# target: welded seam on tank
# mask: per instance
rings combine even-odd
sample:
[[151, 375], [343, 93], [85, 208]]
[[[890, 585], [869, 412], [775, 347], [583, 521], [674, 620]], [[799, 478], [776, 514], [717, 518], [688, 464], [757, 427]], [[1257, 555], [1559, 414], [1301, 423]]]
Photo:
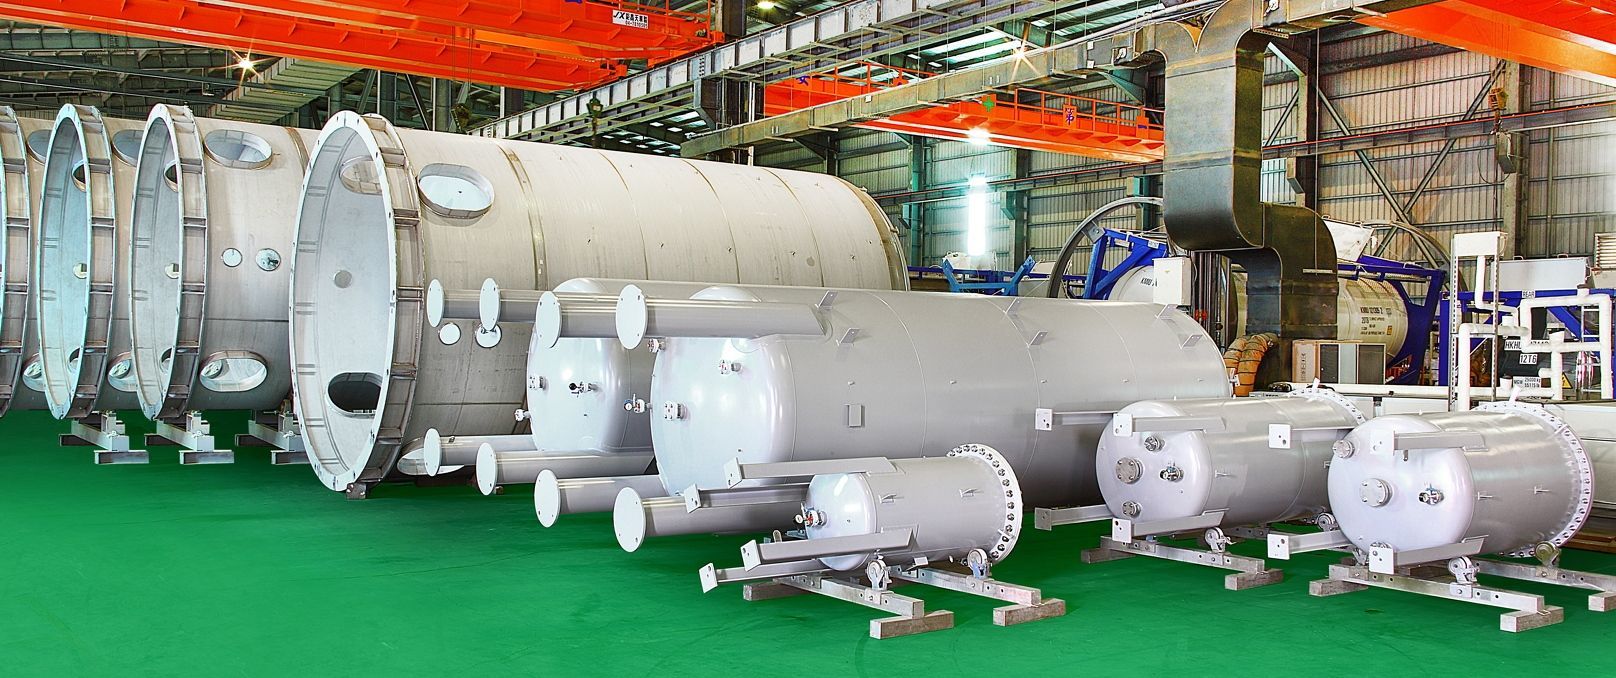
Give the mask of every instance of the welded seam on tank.
[[532, 184], [523, 164], [515, 154], [502, 143], [495, 144], [510, 166], [521, 188], [521, 199], [528, 217], [528, 225], [533, 247], [534, 284], [533, 288], [537, 290], [547, 290], [552, 287], [548, 282], [546, 267], [546, 250], [544, 240], [544, 225], [540, 207], [533, 195]]
[[[913, 333], [902, 315], [883, 296], [876, 294], [867, 294], [888, 309], [891, 316], [896, 320], [899, 327], [904, 333], [909, 345], [910, 355], [917, 356], [915, 362], [917, 369], [917, 383], [924, 385], [928, 383], [926, 376], [926, 366], [924, 361], [918, 359], [920, 352]], [[922, 397], [919, 403], [907, 403], [902, 406], [913, 407], [918, 405], [921, 409], [919, 421], [930, 421], [929, 400]], [[923, 454], [931, 442], [927, 438], [931, 431], [922, 431], [920, 446]], [[856, 346], [856, 339], [849, 347]]]
[[[734, 279], [737, 284], [772, 284], [768, 281], [750, 281], [743, 279], [741, 273], [739, 248], [735, 221], [731, 219], [727, 209], [722, 200], [715, 200], [719, 210], [724, 216], [724, 222], [730, 233], [731, 251], [731, 259], [734, 266]], [[708, 186], [709, 191], [715, 198], [719, 197], [718, 189], [707, 175], [695, 162], [681, 158], [679, 159], [696, 172], [697, 176]]]
[[[1034, 345], [1025, 341], [1030, 336], [1021, 318], [1011, 312], [1009, 306], [1001, 306], [999, 310], [1023, 339], [1023, 356], [1027, 359], [1028, 373], [1036, 379], [1039, 374], [1037, 359], [1033, 355]], [[1036, 428], [1030, 427], [1023, 427], [1024, 447], [1027, 453], [1027, 468], [1034, 468], [1036, 456], [1038, 451], [1036, 445], [1039, 439]], [[1037, 404], [1043, 405], [1045, 397], [1044, 388], [1041, 382], [1035, 390]], [[1019, 298], [1010, 302], [1013, 306]]]
[[[809, 239], [813, 244], [814, 254], [817, 258], [818, 263], [817, 270], [820, 286], [828, 286], [832, 283], [826, 280], [826, 259], [818, 239], [818, 230], [815, 226], [816, 221], [810, 218], [807, 206], [793, 188], [790, 182], [778, 171], [772, 168], [762, 168], [766, 173], [775, 178], [791, 197], [808, 228], [806, 229]], [[866, 283], [857, 274], [855, 278], [862, 288]]]
[[[667, 225], [655, 219], [648, 219], [643, 216], [637, 220], [636, 229], [640, 236], [641, 248], [642, 279], [650, 280], [650, 254], [652, 250], [646, 240], [646, 232], [647, 224], [656, 223], [664, 227]], [[611, 168], [626, 192], [632, 191], [628, 181], [612, 158], [614, 154], [596, 150]], [[630, 201], [635, 207], [635, 213], [639, 214], [639, 203], [635, 201]], [[692, 275], [700, 275], [693, 272]]]

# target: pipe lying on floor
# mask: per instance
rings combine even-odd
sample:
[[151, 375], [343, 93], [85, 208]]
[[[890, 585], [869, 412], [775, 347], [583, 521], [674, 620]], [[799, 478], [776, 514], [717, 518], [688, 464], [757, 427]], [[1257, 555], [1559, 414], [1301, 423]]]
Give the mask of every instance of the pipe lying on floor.
[[493, 495], [506, 485], [534, 484], [541, 472], [547, 470], [560, 477], [581, 477], [604, 476], [644, 472], [653, 460], [650, 454], [628, 454], [584, 452], [548, 452], [529, 449], [498, 450], [485, 443], [478, 452], [475, 463], [477, 485], [483, 495]]
[[626, 489], [632, 489], [639, 497], [654, 498], [665, 496], [660, 479], [656, 474], [608, 477], [560, 478], [550, 469], [541, 470], [535, 482], [534, 498], [535, 512], [540, 524], [546, 527], [553, 526], [561, 515], [612, 511], [620, 493]]

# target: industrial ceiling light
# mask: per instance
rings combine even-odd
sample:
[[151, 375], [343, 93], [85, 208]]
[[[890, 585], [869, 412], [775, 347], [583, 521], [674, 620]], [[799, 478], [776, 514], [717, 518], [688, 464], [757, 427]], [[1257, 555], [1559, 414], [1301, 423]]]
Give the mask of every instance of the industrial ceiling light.
[[987, 252], [987, 216], [988, 210], [987, 181], [984, 176], [978, 175], [970, 177], [968, 184], [966, 218], [967, 216], [967, 237], [966, 254], [972, 257], [979, 257]]
[[759, 10], [766, 11], [772, 10], [776, 8], [776, 3], [771, 0], [759, 0], [756, 6]]
[[967, 140], [971, 145], [984, 146], [989, 145], [991, 136], [989, 132], [982, 128], [978, 127], [967, 130], [966, 134]]

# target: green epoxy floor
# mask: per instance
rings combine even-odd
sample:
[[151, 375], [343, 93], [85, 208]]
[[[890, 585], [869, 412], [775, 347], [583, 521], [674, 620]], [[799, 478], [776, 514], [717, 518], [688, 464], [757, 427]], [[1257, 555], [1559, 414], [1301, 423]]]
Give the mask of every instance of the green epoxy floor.
[[[479, 497], [473, 488], [382, 487], [368, 501], [352, 502], [322, 488], [306, 467], [269, 467], [262, 451], [242, 451], [235, 466], [179, 467], [172, 448], [157, 448], [150, 466], [93, 467], [87, 450], [57, 448], [54, 434], [66, 428], [38, 413], [18, 412], [0, 422], [6, 464], [0, 491], [0, 675], [275, 675], [505, 673], [561, 675], [1034, 675], [1302, 674], [1453, 675], [1531, 671], [1533, 675], [1616, 674], [1616, 615], [1587, 612], [1583, 595], [1567, 589], [1520, 585], [1567, 609], [1565, 623], [1521, 634], [1501, 633], [1493, 609], [1375, 589], [1327, 599], [1309, 598], [1305, 588], [1333, 558], [1319, 553], [1291, 563], [1284, 584], [1242, 592], [1224, 591], [1217, 570], [1143, 559], [1082, 566], [1076, 556], [1099, 532], [1090, 526], [1031, 533], [996, 575], [1068, 600], [1068, 616], [1007, 629], [991, 626], [991, 601], [914, 587], [935, 608], [956, 611], [955, 630], [877, 642], [866, 637], [867, 621], [880, 613], [845, 603], [808, 596], [746, 604], [734, 586], [703, 595], [695, 571], [707, 561], [738, 564], [738, 537], [653, 539], [639, 554], [623, 554], [611, 537], [609, 516], [573, 517], [546, 531], [534, 521], [528, 496]], [[1566, 565], [1616, 574], [1616, 556], [1571, 552]], [[227, 436], [239, 426], [239, 416], [215, 427]]]

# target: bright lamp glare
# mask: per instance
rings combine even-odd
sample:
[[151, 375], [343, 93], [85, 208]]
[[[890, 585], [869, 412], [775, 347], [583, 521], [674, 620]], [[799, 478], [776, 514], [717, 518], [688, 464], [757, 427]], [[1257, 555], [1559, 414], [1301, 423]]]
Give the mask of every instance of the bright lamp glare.
[[236, 63], [236, 67], [247, 72], [252, 72], [255, 68], [255, 62], [249, 57], [244, 56], [239, 58], [238, 62]]
[[988, 205], [987, 180], [981, 176], [972, 176], [968, 182], [967, 205], [967, 238], [966, 249], [968, 255], [974, 257], [984, 255], [987, 250], [987, 219]]
[[966, 131], [967, 141], [973, 145], [984, 146], [989, 144], [990, 140], [990, 135], [987, 130], [980, 128], [972, 128]]
[[776, 7], [776, 3], [771, 0], [759, 0], [756, 5], [758, 9], [765, 11], [771, 10]]

